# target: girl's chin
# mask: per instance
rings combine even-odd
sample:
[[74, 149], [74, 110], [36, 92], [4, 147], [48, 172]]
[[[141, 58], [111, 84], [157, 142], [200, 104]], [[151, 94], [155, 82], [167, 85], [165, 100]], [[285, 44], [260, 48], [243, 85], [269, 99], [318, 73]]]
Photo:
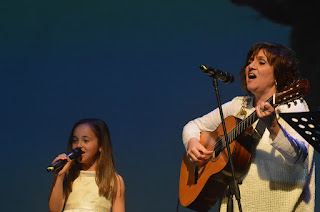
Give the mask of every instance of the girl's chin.
[[82, 163], [82, 156], [81, 156], [77, 158], [77, 161], [80, 163]]

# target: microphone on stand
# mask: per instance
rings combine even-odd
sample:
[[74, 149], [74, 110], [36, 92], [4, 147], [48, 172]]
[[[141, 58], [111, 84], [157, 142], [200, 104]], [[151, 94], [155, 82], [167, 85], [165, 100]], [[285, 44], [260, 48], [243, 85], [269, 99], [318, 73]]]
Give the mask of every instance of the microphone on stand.
[[[58, 169], [63, 167], [67, 162], [67, 160], [60, 160], [54, 163], [49, 166], [48, 165], [47, 172], [52, 172]], [[82, 154], [84, 153], [81, 149], [80, 147], [73, 149], [72, 152], [70, 152], [67, 156], [72, 160], [76, 159], [77, 158]]]
[[233, 82], [234, 80], [234, 78], [232, 74], [225, 72], [220, 71], [220, 70], [209, 67], [207, 67], [203, 65], [201, 65], [200, 68], [202, 71], [211, 77], [216, 78], [214, 79], [219, 79], [223, 82], [228, 84]]

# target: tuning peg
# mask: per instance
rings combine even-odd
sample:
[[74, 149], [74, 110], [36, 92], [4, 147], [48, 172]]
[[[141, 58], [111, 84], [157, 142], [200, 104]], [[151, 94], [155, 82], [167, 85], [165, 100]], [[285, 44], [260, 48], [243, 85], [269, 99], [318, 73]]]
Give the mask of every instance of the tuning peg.
[[296, 106], [297, 105], [297, 101], [294, 101], [294, 105]]
[[291, 104], [289, 103], [287, 103], [288, 108], [292, 107], [291, 106]]
[[303, 99], [301, 98], [300, 97], [300, 102], [303, 103]]

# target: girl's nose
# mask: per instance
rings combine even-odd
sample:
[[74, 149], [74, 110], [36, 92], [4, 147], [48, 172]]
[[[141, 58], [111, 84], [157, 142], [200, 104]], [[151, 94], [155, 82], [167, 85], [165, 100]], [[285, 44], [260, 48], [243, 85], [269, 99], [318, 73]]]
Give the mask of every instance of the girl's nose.
[[77, 144], [78, 149], [79, 148], [82, 148], [82, 142], [80, 140]]

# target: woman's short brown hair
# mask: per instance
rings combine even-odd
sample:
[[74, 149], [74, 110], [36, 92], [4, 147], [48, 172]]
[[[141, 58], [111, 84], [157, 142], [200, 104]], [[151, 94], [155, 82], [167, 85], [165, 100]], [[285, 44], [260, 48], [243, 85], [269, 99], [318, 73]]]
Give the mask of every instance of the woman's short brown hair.
[[282, 44], [275, 44], [264, 42], [253, 44], [247, 55], [245, 64], [240, 71], [239, 75], [243, 90], [250, 95], [252, 94], [247, 90], [245, 69], [249, 65], [249, 61], [253, 59], [257, 55], [260, 50], [263, 50], [268, 60], [268, 62], [274, 69], [274, 76], [277, 83], [276, 86], [277, 91], [281, 91], [285, 87], [289, 85], [299, 79], [299, 71], [298, 67], [299, 63], [294, 51]]

